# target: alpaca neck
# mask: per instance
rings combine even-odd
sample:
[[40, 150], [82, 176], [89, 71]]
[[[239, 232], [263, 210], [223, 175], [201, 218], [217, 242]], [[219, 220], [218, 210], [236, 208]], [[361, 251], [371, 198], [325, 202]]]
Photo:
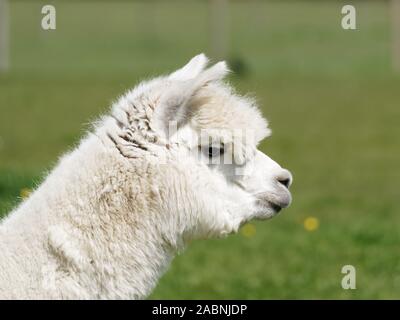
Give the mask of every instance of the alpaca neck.
[[[147, 165], [139, 162], [135, 164], [123, 158], [115, 148], [108, 148], [95, 137], [78, 148], [76, 156], [66, 160], [65, 167], [77, 166], [76, 171], [72, 170], [63, 177], [64, 182], [71, 174], [74, 178], [67, 184], [73, 189], [68, 192], [71, 203], [73, 215], [67, 212], [67, 218], [53, 230], [54, 237], [50, 236], [50, 242], [57, 253], [58, 265], [63, 264], [65, 268], [69, 268], [70, 279], [60, 280], [64, 296], [68, 291], [68, 298], [82, 298], [82, 293], [86, 292], [85, 298], [129, 299], [142, 299], [147, 297], [172, 260], [175, 254], [176, 235], [161, 233], [159, 229], [160, 208], [151, 204], [152, 188]], [[74, 225], [69, 230], [65, 225]], [[76, 292], [76, 285], [81, 289]]]
[[[132, 164], [121, 157], [117, 151], [108, 148], [98, 137], [93, 136], [83, 141], [75, 151], [63, 158], [59, 164], [30, 198], [8, 217], [0, 227], [0, 239], [7, 247], [9, 254], [3, 258], [3, 266], [6, 270], [12, 265], [19, 265], [18, 270], [12, 270], [7, 277], [0, 276], [0, 288], [3, 282], [16, 283], [22, 288], [20, 292], [12, 293], [19, 298], [42, 298], [89, 299], [103, 298], [116, 299], [120, 298], [143, 299], [149, 294], [174, 257], [179, 237], [165, 230], [167, 215], [163, 215], [149, 201], [151, 197], [151, 183], [143, 184], [140, 179], [146, 179], [148, 168], [135, 168], [132, 172]], [[31, 287], [29, 294], [24, 288]], [[5, 255], [0, 252], [0, 260]], [[0, 296], [4, 295], [0, 289]]]

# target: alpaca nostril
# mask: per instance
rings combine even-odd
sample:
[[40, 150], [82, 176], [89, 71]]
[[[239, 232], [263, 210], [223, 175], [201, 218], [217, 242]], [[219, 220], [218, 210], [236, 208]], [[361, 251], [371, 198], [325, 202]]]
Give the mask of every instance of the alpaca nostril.
[[285, 178], [287, 179], [278, 179], [278, 182], [285, 186], [287, 188], [289, 188], [290, 184], [290, 178]]
[[287, 170], [285, 170], [276, 178], [278, 182], [287, 188], [289, 188], [292, 182], [292, 177], [291, 173]]

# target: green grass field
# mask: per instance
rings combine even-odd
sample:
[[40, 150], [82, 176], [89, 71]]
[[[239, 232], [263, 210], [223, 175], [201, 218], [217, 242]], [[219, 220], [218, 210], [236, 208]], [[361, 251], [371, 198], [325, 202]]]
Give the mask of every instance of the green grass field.
[[[390, 69], [390, 50], [389, 13], [386, 1], [356, 2], [358, 31], [343, 31], [340, 26], [342, 2], [336, 1], [250, 2], [238, 1], [230, 5], [230, 58], [242, 58], [248, 68], [244, 77], [232, 75], [230, 81], [243, 93], [249, 92], [257, 96], [264, 113], [270, 121], [274, 133], [260, 148], [294, 173], [293, 205], [271, 221], [253, 223], [253, 227], [225, 239], [195, 242], [177, 258], [150, 298], [259, 299], [302, 298], [325, 299], [400, 298], [400, 213], [399, 162], [400, 77]], [[57, 9], [57, 30], [45, 32], [40, 29], [42, 1], [11, 1], [11, 71], [0, 76], [0, 217], [20, 202], [21, 189], [35, 187], [54, 165], [61, 154], [74, 146], [93, 120], [106, 110], [114, 99], [141, 79], [171, 71], [199, 52], [210, 52], [207, 1], [170, 1], [166, 3], [86, 1], [82, 2], [53, 1]], [[357, 268], [357, 290], [341, 289], [341, 267], [348, 263]], [[309, 216], [319, 219], [320, 226], [314, 231], [307, 231], [302, 224]]]

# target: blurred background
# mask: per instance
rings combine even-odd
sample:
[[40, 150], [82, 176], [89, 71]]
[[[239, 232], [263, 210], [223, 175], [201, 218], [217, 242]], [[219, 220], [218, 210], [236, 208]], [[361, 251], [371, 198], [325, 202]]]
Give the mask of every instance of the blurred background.
[[[293, 205], [273, 220], [245, 225], [238, 234], [225, 239], [194, 242], [183, 255], [178, 256], [150, 298], [171, 299], [320, 299], [400, 298], [400, 187], [399, 121], [400, 117], [400, 0], [382, 1], [351, 1], [357, 11], [357, 30], [343, 30], [341, 8], [349, 2], [335, 1], [179, 0], [167, 1], [27, 1], [0, 0], [0, 216], [4, 216], [43, 179], [62, 153], [72, 148], [99, 115], [107, 111], [113, 100], [143, 79], [169, 72], [181, 66], [197, 53], [204, 52], [215, 60], [228, 59], [234, 72], [229, 80], [242, 93], [249, 93], [257, 97], [264, 114], [269, 120], [274, 134], [260, 146], [263, 151], [294, 173]], [[43, 31], [41, 9], [47, 3], [56, 7], [57, 30]], [[357, 290], [343, 290], [341, 268], [349, 263], [357, 269]]]

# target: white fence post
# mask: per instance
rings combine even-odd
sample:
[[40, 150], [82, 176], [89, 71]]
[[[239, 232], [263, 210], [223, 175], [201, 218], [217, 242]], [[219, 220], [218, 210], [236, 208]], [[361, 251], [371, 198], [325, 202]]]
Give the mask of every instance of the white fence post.
[[9, 68], [9, 5], [8, 0], [0, 0], [0, 72], [6, 72]]
[[228, 25], [228, 0], [210, 0], [210, 31], [211, 47], [213, 58], [220, 59], [227, 59], [228, 43], [228, 32], [229, 34]]
[[400, 72], [400, 0], [391, 0], [391, 4], [390, 9], [391, 13], [392, 39], [392, 63], [394, 71], [399, 72]]

